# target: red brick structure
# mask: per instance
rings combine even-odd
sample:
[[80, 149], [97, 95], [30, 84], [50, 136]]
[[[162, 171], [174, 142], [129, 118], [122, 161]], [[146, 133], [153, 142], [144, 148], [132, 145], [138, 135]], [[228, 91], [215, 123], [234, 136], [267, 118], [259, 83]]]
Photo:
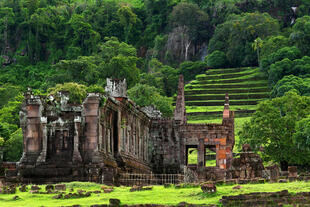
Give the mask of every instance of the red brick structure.
[[[25, 95], [25, 100], [20, 115], [24, 139], [24, 152], [18, 167], [19, 174], [23, 182], [35, 182], [39, 183], [77, 180], [110, 183], [116, 183], [118, 179], [118, 174], [123, 172], [138, 173], [182, 173], [187, 163], [188, 149], [193, 147], [198, 149], [198, 164], [194, 168], [198, 175], [199, 180], [218, 179], [225, 177], [226, 169], [230, 168], [232, 162], [234, 142], [234, 112], [229, 110], [229, 98], [226, 93], [222, 124], [187, 124], [184, 94], [184, 80], [180, 75], [176, 107], [173, 119], [161, 118], [160, 112], [149, 108], [140, 108], [127, 98], [126, 91], [126, 82], [122, 80], [109, 80], [106, 89], [106, 95], [98, 94], [89, 94], [81, 105], [71, 104], [67, 93], [63, 92], [54, 97], [47, 98], [35, 96], [29, 90]], [[216, 166], [211, 168], [205, 166], [207, 147], [216, 153]]]

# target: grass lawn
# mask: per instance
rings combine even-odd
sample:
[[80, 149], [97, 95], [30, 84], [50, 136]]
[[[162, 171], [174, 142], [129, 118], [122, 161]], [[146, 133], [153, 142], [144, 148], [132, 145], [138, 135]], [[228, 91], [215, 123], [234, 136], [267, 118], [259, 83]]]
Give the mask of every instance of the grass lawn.
[[[176, 189], [173, 187], [165, 188], [162, 186], [154, 186], [152, 191], [133, 192], [129, 192], [130, 187], [117, 187], [114, 192], [107, 194], [102, 193], [98, 194], [93, 194], [87, 198], [57, 199], [51, 199], [55, 194], [31, 194], [28, 192], [22, 193], [18, 191], [16, 194], [21, 198], [15, 201], [12, 198], [16, 195], [4, 195], [0, 194], [0, 206], [15, 206], [13, 207], [21, 206], [25, 207], [48, 206], [66, 206], [78, 204], [84, 206], [88, 206], [96, 204], [108, 204], [110, 198], [115, 198], [120, 199], [121, 204], [160, 204], [175, 205], [181, 202], [186, 202], [194, 204], [220, 204], [219, 201], [223, 196], [234, 195], [256, 192], [274, 192], [283, 190], [287, 190], [291, 193], [304, 192], [310, 191], [310, 183], [304, 182], [293, 182], [291, 183], [277, 183], [253, 184], [241, 185], [244, 187], [239, 190], [233, 190], [234, 185], [223, 185], [217, 187], [217, 193], [213, 194], [209, 194], [203, 193], [200, 187], [191, 187]], [[88, 191], [100, 190], [100, 184], [90, 183], [72, 182], [67, 184], [67, 188], [73, 187], [75, 191], [78, 189], [82, 189]]]

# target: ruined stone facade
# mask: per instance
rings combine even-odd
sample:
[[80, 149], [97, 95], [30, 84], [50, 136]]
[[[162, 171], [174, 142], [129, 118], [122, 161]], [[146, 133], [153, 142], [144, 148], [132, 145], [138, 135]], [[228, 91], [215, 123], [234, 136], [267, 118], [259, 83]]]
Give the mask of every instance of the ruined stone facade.
[[[173, 118], [162, 118], [160, 112], [149, 108], [141, 109], [126, 97], [126, 82], [122, 80], [107, 80], [106, 95], [98, 94], [89, 94], [81, 105], [71, 104], [67, 93], [63, 92], [54, 97], [46, 98], [35, 96], [29, 90], [25, 95], [25, 101], [20, 114], [24, 140], [24, 152], [18, 167], [19, 174], [23, 182], [36, 182], [41, 183], [77, 180], [110, 183], [117, 183], [119, 173], [141, 173], [145, 174], [152, 173], [162, 174], [183, 173], [184, 167], [188, 165], [187, 157], [189, 148], [198, 148], [198, 164], [190, 169], [197, 172], [199, 180], [203, 180], [223, 178], [232, 164], [234, 141], [234, 112], [229, 110], [229, 97], [226, 95], [222, 124], [187, 124], [184, 94], [184, 80], [180, 75], [176, 107]], [[209, 168], [205, 166], [206, 160], [205, 154], [207, 147], [216, 153], [216, 167]]]

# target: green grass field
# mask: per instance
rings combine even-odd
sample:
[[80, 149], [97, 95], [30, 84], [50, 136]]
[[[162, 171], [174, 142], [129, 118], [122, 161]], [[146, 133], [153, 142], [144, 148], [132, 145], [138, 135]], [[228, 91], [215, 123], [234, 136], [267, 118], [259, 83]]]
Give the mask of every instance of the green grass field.
[[[102, 193], [98, 194], [93, 194], [87, 198], [57, 199], [51, 199], [55, 194], [30, 194], [28, 191], [23, 193], [18, 191], [15, 195], [6, 195], [0, 194], [0, 206], [7, 207], [12, 206], [16, 207], [21, 206], [25, 207], [50, 206], [66, 206], [77, 205], [88, 206], [98, 204], [108, 204], [110, 198], [116, 198], [120, 200], [122, 204], [158, 204], [175, 205], [181, 202], [185, 202], [195, 204], [220, 204], [219, 200], [224, 196], [242, 194], [256, 192], [274, 192], [283, 190], [287, 190], [291, 193], [304, 192], [310, 191], [310, 183], [306, 182], [293, 182], [291, 183], [276, 183], [254, 184], [241, 185], [244, 187], [239, 190], [235, 190], [232, 188], [236, 185], [223, 185], [217, 187], [217, 193], [211, 194], [203, 193], [200, 187], [190, 187], [178, 189], [174, 188], [175, 187], [164, 188], [164, 186], [154, 186], [152, 191], [133, 192], [129, 192], [130, 187], [117, 187], [114, 192], [107, 194]], [[88, 191], [100, 190], [101, 184], [74, 182], [66, 184], [68, 189], [73, 188], [76, 192], [79, 188]], [[21, 198], [15, 201], [12, 199], [16, 194]], [[43, 185], [41, 189], [45, 189]], [[46, 190], [40, 190], [43, 192]]]

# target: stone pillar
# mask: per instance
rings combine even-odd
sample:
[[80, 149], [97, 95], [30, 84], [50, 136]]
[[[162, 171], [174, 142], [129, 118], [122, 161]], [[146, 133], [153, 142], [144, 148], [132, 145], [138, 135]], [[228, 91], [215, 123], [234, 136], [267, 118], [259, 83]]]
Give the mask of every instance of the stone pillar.
[[199, 139], [198, 152], [198, 168], [203, 168], [205, 165], [205, 150], [204, 143], [204, 139]]
[[75, 132], [74, 133], [73, 154], [72, 161], [75, 162], [82, 162], [82, 160], [79, 149], [79, 143], [80, 145], [79, 141], [80, 133], [81, 117], [77, 116], [76, 118], [75, 116], [74, 123], [74, 128]]
[[176, 101], [176, 105], [174, 113], [174, 120], [179, 124], [186, 124], [187, 120], [186, 115], [185, 101], [184, 88], [184, 80], [183, 75], [180, 75], [179, 77], [178, 92]]
[[88, 96], [84, 102], [83, 105], [84, 108], [83, 113], [85, 120], [85, 149], [84, 147], [85, 152], [85, 156], [84, 161], [89, 162], [96, 163], [100, 162], [98, 141], [99, 137], [98, 131], [99, 133], [99, 110], [100, 98], [98, 94], [90, 93], [92, 94], [88, 94]]
[[41, 152], [42, 148], [42, 139], [41, 126], [40, 128], [41, 122], [41, 117], [42, 103], [39, 97], [33, 95], [31, 91], [29, 90], [25, 95], [25, 102], [24, 102], [22, 111], [26, 112], [25, 113], [22, 118], [21, 116], [21, 122], [24, 126], [23, 130], [23, 143], [24, 147], [23, 148], [24, 150], [23, 155], [19, 163], [35, 164]]
[[41, 121], [42, 135], [42, 150], [37, 160], [38, 163], [44, 163], [46, 161], [47, 147], [47, 128], [46, 126], [47, 122], [47, 118], [45, 117], [41, 117]]

